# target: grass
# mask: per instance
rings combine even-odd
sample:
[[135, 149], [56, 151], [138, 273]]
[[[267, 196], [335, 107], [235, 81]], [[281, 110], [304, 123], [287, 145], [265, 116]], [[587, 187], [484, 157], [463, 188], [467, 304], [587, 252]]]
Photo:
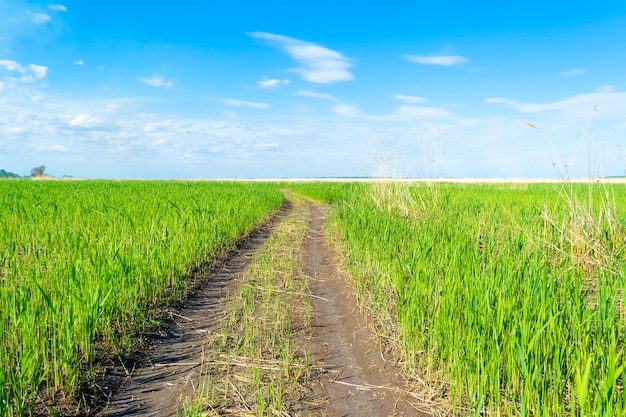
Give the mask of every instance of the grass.
[[204, 364], [205, 379], [196, 398], [189, 398], [184, 408], [185, 416], [230, 415], [264, 416], [269, 415], [291, 415], [304, 407], [303, 401], [307, 392], [305, 384], [311, 371], [308, 355], [299, 343], [310, 323], [310, 310], [306, 280], [300, 268], [300, 250], [307, 228], [308, 206], [302, 198], [292, 195], [293, 208], [276, 227], [269, 238], [255, 254], [250, 266], [238, 284], [238, 288], [226, 303], [227, 307], [220, 334], [213, 335]]
[[[626, 190], [623, 185], [581, 184], [389, 184], [348, 183], [290, 183], [292, 190], [331, 204], [330, 227], [364, 305], [399, 347], [408, 374], [425, 381], [435, 396], [447, 401], [450, 414], [468, 415], [577, 416], [617, 416], [626, 414], [624, 383], [625, 313], [622, 298], [626, 275]], [[75, 396], [90, 380], [90, 365], [100, 348], [112, 355], [132, 349], [134, 338], [150, 323], [150, 312], [172, 299], [183, 297], [192, 275], [280, 205], [283, 199], [277, 184], [144, 182], [51, 182], [9, 181], [0, 183], [0, 335], [0, 415], [27, 415], [41, 387]], [[186, 415], [273, 415], [297, 412], [310, 366], [306, 353], [294, 340], [308, 324], [307, 292], [298, 261], [300, 244], [305, 232], [306, 203], [294, 197], [294, 209], [259, 252], [230, 302], [221, 334], [216, 336], [205, 363], [207, 378], [197, 398], [187, 400]]]
[[155, 310], [169, 302], [183, 297], [196, 272], [230, 249], [241, 236], [264, 219], [281, 204], [283, 197], [275, 184], [139, 181], [97, 181], [59, 182], [7, 181], [0, 184], [0, 335], [0, 415], [24, 415], [30, 413], [43, 387], [45, 394], [75, 398], [92, 384], [94, 373], [92, 364], [97, 355], [123, 355], [132, 349], [137, 336], [150, 324]]
[[402, 347], [407, 372], [415, 374], [448, 401], [451, 412], [466, 415], [494, 414], [499, 415], [624, 415], [626, 396], [623, 389], [624, 315], [621, 298], [626, 272], [624, 245], [626, 241], [626, 219], [618, 209], [626, 203], [626, 194], [622, 185], [535, 184], [499, 185], [313, 184], [292, 184], [296, 191], [333, 204], [332, 226], [362, 299]]

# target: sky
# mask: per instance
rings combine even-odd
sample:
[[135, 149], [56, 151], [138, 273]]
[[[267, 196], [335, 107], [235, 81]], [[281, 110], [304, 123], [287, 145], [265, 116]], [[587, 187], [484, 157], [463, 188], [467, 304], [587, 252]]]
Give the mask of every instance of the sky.
[[0, 0], [0, 168], [26, 176], [34, 166], [45, 165], [49, 175], [94, 178], [238, 178], [391, 176], [396, 177], [578, 178], [626, 175], [626, 1], [447, 1], [333, 2], [253, 1], [71, 0], [63, 1]]

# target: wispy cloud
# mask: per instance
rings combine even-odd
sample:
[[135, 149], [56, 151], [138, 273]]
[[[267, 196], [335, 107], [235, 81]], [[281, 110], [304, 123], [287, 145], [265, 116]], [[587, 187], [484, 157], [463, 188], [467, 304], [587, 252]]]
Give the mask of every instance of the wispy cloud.
[[404, 55], [403, 58], [408, 61], [420, 64], [427, 65], [450, 66], [458, 65], [463, 64], [469, 61], [469, 59], [465, 57], [457, 55]]
[[42, 13], [33, 13], [29, 11], [26, 12], [31, 16], [31, 21], [37, 24], [41, 24], [49, 22], [51, 18], [48, 14]]
[[355, 118], [367, 118], [366, 114], [364, 113], [357, 107], [349, 105], [342, 104], [340, 105], [335, 105], [332, 109], [335, 114], [342, 117]]
[[521, 113], [551, 114], [558, 113], [569, 119], [581, 121], [586, 120], [592, 112], [598, 111], [594, 116], [595, 119], [623, 119], [623, 116], [626, 111], [626, 92], [622, 92], [614, 91], [612, 87], [604, 87], [593, 93], [580, 94], [558, 101], [543, 103], [521, 102], [508, 98], [488, 98], [483, 101], [488, 104], [502, 104], [515, 110]]
[[258, 149], [265, 150], [275, 149], [279, 147], [279, 144], [276, 142], [267, 143], [263, 142], [264, 143], [260, 143], [253, 146]]
[[265, 88], [272, 88], [277, 87], [282, 85], [286, 85], [290, 83], [290, 80], [286, 79], [271, 79], [267, 77], [263, 77], [262, 79], [257, 82], [258, 85]]
[[40, 146], [37, 150], [44, 151], [64, 152], [68, 152], [70, 150], [68, 147], [61, 145], [52, 145], [50, 146]]
[[173, 79], [167, 79], [162, 75], [155, 74], [151, 77], [147, 77], [139, 78], [138, 80], [150, 86], [161, 88], [170, 88], [174, 85], [177, 80]]
[[258, 102], [247, 101], [235, 99], [225, 98], [218, 100], [226, 105], [234, 107], [244, 107], [260, 109], [265, 109], [270, 108], [270, 105], [266, 103]]
[[299, 90], [296, 94], [296, 95], [301, 96], [322, 99], [334, 100], [336, 98], [330, 94], [324, 93], [319, 93], [309, 90]]
[[159, 122], [151, 122], [145, 125], [143, 130], [146, 132], [162, 131], [166, 131], [173, 126], [174, 122], [171, 120], [165, 120], [167, 121]]
[[394, 100], [395, 99], [415, 104], [419, 103], [423, 103], [427, 101], [427, 99], [423, 97], [407, 95], [400, 94], [397, 94], [393, 95]]
[[349, 70], [353, 65], [350, 59], [338, 52], [311, 42], [301, 40], [287, 36], [263, 32], [251, 32], [248, 36], [269, 42], [273, 46], [286, 52], [303, 66], [293, 70], [300, 74], [306, 81], [325, 84], [351, 80], [355, 77]]
[[78, 65], [80, 66], [84, 65], [84, 61], [82, 60], [78, 60], [73, 62], [74, 65]]
[[61, 4], [54, 4], [48, 6], [48, 9], [56, 11], [61, 11], [66, 12], [67, 10], [66, 6], [65, 6]]
[[581, 75], [585, 74], [587, 71], [586, 69], [576, 68], [578, 69], [573, 69], [562, 71], [560, 74], [560, 76], [565, 77], [569, 77]]

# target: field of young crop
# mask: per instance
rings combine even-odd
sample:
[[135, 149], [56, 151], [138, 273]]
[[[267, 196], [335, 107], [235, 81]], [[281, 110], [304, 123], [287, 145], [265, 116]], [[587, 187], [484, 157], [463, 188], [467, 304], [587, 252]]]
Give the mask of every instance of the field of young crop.
[[500, 415], [547, 416], [626, 415], [624, 348], [626, 337], [622, 296], [626, 275], [626, 190], [624, 185], [544, 184], [429, 184], [298, 183], [289, 185], [294, 191], [332, 204], [331, 228], [366, 306], [383, 320], [400, 342], [408, 369], [449, 399], [460, 414], [478, 415], [484, 412]]
[[[435, 184], [314, 182], [287, 184], [293, 191], [330, 204], [328, 230], [353, 278], [364, 307], [380, 320], [378, 327], [399, 345], [407, 371], [462, 415], [486, 414], [536, 416], [625, 415], [626, 407], [624, 356], [626, 312], [622, 298], [626, 275], [626, 187], [622, 184]], [[94, 383], [94, 361], [98, 355], [122, 356], [132, 350], [137, 336], [157, 321], [158, 310], [185, 295], [196, 271], [230, 249], [239, 238], [281, 206], [283, 196], [278, 183], [139, 181], [19, 181], [0, 181], [0, 411], [0, 415], [27, 415], [46, 386], [47, 394], [76, 395]]]
[[282, 204], [283, 196], [276, 184], [258, 183], [145, 181], [19, 181], [0, 181], [0, 415], [24, 415], [31, 409], [41, 388], [71, 396], [88, 385], [93, 374], [92, 364], [98, 349], [109, 355], [123, 354], [132, 348], [135, 338], [156, 317], [149, 312], [184, 295], [195, 271], [231, 249], [240, 237], [264, 220]]

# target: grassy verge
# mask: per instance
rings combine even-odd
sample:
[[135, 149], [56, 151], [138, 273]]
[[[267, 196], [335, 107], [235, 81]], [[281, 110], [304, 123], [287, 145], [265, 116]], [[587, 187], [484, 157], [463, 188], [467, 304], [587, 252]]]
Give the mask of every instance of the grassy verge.
[[292, 196], [293, 208], [275, 229], [265, 244], [257, 251], [247, 272], [242, 277], [237, 290], [230, 298], [220, 334], [213, 335], [204, 363], [206, 378], [198, 391], [198, 397], [188, 399], [183, 410], [186, 416], [229, 415], [290, 415], [306, 406], [305, 400], [308, 390], [304, 385], [311, 371], [306, 351], [295, 343], [297, 333], [306, 334], [310, 319], [310, 311], [305, 278], [300, 269], [300, 249], [307, 229], [308, 207], [302, 199]]

